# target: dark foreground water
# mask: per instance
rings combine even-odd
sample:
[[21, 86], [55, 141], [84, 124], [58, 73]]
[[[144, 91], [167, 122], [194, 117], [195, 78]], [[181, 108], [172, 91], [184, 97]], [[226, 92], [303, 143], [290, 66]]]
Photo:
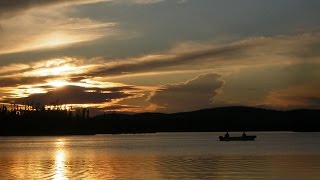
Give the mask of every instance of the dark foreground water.
[[[259, 137], [253, 142], [219, 142], [217, 137], [223, 133], [166, 133], [131, 135], [107, 135], [85, 136], [45, 137], [0, 137], [0, 179], [98, 179], [305, 179], [320, 179], [320, 133], [260, 132], [255, 134]], [[241, 133], [234, 133], [230, 135], [241, 135]]]

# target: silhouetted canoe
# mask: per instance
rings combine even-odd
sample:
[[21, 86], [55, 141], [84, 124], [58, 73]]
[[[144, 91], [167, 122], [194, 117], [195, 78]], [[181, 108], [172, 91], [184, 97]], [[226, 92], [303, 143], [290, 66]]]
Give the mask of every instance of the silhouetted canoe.
[[229, 137], [219, 136], [220, 141], [251, 141], [255, 140], [256, 136], [245, 136]]

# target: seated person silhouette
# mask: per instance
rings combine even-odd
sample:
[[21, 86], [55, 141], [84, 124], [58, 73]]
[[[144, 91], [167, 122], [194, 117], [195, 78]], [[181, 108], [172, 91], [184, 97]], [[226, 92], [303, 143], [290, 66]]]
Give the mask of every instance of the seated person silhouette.
[[246, 133], [244, 131], [242, 135], [244, 137], [246, 137]]
[[229, 138], [230, 137], [228, 133], [229, 132], [227, 132], [224, 137], [227, 138]]

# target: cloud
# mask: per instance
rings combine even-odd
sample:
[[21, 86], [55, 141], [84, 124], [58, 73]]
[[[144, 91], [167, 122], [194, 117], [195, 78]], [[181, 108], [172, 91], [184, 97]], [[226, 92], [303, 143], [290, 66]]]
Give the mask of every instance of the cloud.
[[[237, 70], [242, 67], [296, 63], [301, 63], [310, 62], [317, 63], [320, 56], [319, 51], [316, 50], [320, 41], [320, 33], [306, 33], [297, 35], [283, 36], [261, 37], [247, 39], [226, 43], [217, 44], [213, 42], [201, 42], [203, 43], [188, 42], [179, 44], [172, 49], [164, 52], [146, 55], [141, 57], [132, 57], [125, 59], [115, 59], [93, 58], [97, 62], [95, 67], [83, 75], [88, 76], [94, 76], [105, 77], [129, 75], [145, 73], [153, 73], [167, 71], [188, 71], [197, 69], [201, 69], [205, 71], [209, 69], [218, 69], [221, 71], [230, 71]], [[97, 26], [93, 23], [87, 23], [87, 26]], [[93, 62], [90, 59], [88, 61]]]
[[263, 105], [268, 107], [284, 109], [310, 108], [318, 109], [320, 106], [320, 87], [318, 86], [310, 86], [306, 85], [302, 86], [301, 85], [299, 86], [292, 86], [287, 88], [274, 90], [272, 91], [264, 98]]
[[22, 11], [25, 11], [29, 9], [36, 8], [43, 6], [48, 6], [69, 5], [73, 5], [86, 4], [99, 2], [103, 1], [107, 1], [105, 0], [71, 0], [73, 1], [67, 0], [1, 0], [0, 5], [0, 17], [5, 15], [9, 16], [10, 15], [11, 16]]
[[178, 4], [184, 4], [188, 2], [190, 0], [178, 0], [177, 3]]
[[47, 79], [50, 79], [47, 77], [8, 77], [4, 78], [0, 78], [0, 86], [3, 87], [16, 87], [20, 85], [28, 85], [38, 83], [45, 83]]
[[80, 81], [87, 78], [80, 76], [84, 73], [88, 71], [96, 65], [88, 63], [84, 63], [83, 60], [79, 59], [67, 58], [62, 59], [54, 59], [50, 60], [42, 61], [26, 64], [11, 64], [4, 66], [0, 66], [0, 87], [11, 87], [23, 85], [42, 84], [54, 79], [61, 78], [66, 80], [75, 81], [75, 80]]
[[46, 93], [41, 93], [33, 94], [29, 96], [24, 98], [12, 99], [7, 99], [6, 102], [13, 102], [22, 104], [27, 101], [30, 102], [34, 101], [42, 104], [43, 105], [49, 105], [53, 102], [58, 102], [62, 104], [66, 103], [69, 104], [101, 104], [109, 102], [116, 101], [133, 96], [135, 94], [124, 92], [133, 87], [117, 87], [116, 89], [110, 88], [88, 88], [76, 86], [66, 86], [59, 88], [55, 89]]
[[320, 64], [312, 63], [299, 63], [295, 64], [280, 64], [272, 66], [266, 66], [252, 68], [248, 67], [234, 73], [230, 74], [224, 76], [225, 84], [223, 88], [223, 93], [215, 98], [215, 105], [220, 106], [240, 105], [247, 106], [257, 106], [267, 108], [285, 109], [302, 108], [313, 108], [317, 106], [311, 101], [312, 97], [317, 98], [320, 94], [316, 91], [319, 91], [320, 78]]
[[[167, 51], [138, 57], [132, 57], [124, 59], [108, 59], [101, 57], [91, 59], [63, 57], [62, 58], [28, 63], [13, 64], [0, 67], [0, 73], [1, 99], [12, 97], [24, 98], [36, 94], [42, 94], [51, 92], [57, 84], [71, 86], [76, 86], [84, 88], [106, 88], [123, 86], [121, 79], [131, 79], [128, 84], [136, 85], [132, 77], [136, 75], [144, 82], [155, 81], [151, 78], [164, 76], [158, 79], [157, 87], [161, 84], [182, 82], [199, 74], [216, 72], [224, 77], [236, 72], [243, 72], [249, 69], [264, 67], [266, 71], [249, 74], [257, 78], [245, 78], [235, 84], [234, 88], [245, 89], [248, 84], [259, 92], [255, 92], [259, 99], [263, 98], [268, 92], [278, 90], [285, 87], [276, 84], [284, 84], [288, 86], [314, 81], [318, 75], [311, 75], [307, 77], [305, 72], [317, 74], [320, 55], [317, 49], [320, 39], [320, 33], [306, 33], [295, 35], [251, 38], [237, 41], [217, 44], [213, 42], [188, 42], [182, 43]], [[150, 106], [150, 102], [165, 108], [164, 111], [174, 111], [198, 109], [206, 106], [211, 107], [211, 98], [215, 96], [216, 90], [220, 90], [223, 83], [218, 75], [204, 75], [184, 83], [164, 85], [150, 97], [149, 103], [142, 102], [142, 98], [134, 102], [134, 106]], [[276, 70], [267, 70], [270, 67], [279, 67], [276, 71], [284, 71], [289, 73], [277, 73], [284, 78], [278, 78], [274, 75], [272, 87], [262, 86], [258, 75], [262, 73], [269, 74]], [[227, 100], [241, 104], [248, 94], [253, 97], [250, 93], [242, 91], [236, 92], [230, 91], [240, 96], [230, 96]], [[176, 99], [184, 97], [185, 91], [195, 103], [190, 103], [186, 97], [185, 107]], [[146, 93], [154, 91], [155, 84], [142, 84], [150, 87], [141, 87]], [[178, 73], [187, 78], [181, 79], [171, 78], [175, 81], [165, 81]], [[202, 88], [191, 90], [197, 82], [204, 82], [197, 85]], [[285, 69], [289, 66], [296, 65], [294, 69]], [[112, 78], [118, 78], [117, 83], [113, 83]], [[260, 90], [253, 85], [260, 85]], [[311, 64], [304, 68], [303, 64]], [[123, 101], [122, 105], [130, 105]], [[313, 96], [318, 97], [312, 93], [309, 99]], [[307, 97], [301, 94], [296, 96]], [[134, 95], [138, 93], [131, 90]], [[309, 67], [314, 67], [312, 72]], [[121, 89], [114, 91], [119, 93]], [[203, 93], [195, 93], [198, 91]], [[231, 99], [235, 97], [239, 99]], [[191, 98], [193, 96], [198, 98]]]
[[164, 109], [164, 111], [174, 112], [185, 111], [200, 109], [205, 108], [212, 107], [213, 101], [213, 97], [217, 95], [224, 82], [220, 79], [220, 75], [216, 74], [205, 74], [197, 77], [184, 83], [178, 84], [170, 84], [164, 85], [154, 92], [154, 94], [150, 96], [149, 101], [150, 102], [155, 104], [159, 107]]
[[[220, 60], [219, 58], [224, 58], [224, 56], [228, 56], [234, 53], [241, 54], [242, 49], [247, 48], [244, 46], [240, 46], [234, 45], [236, 46], [230, 46], [224, 47], [214, 48], [207, 50], [202, 50], [189, 53], [173, 55], [167, 54], [169, 55], [153, 55], [147, 56], [137, 60], [131, 60], [124, 62], [120, 62], [110, 67], [104, 67], [93, 72], [93, 74], [102, 75], [117, 75], [135, 73], [145, 72], [149, 72], [157, 70], [161, 71], [162, 70], [169, 70], [174, 67], [184, 66], [192, 64], [198, 61], [200, 64], [208, 62], [208, 58], [216, 58]], [[186, 67], [186, 69], [191, 69], [190, 67]], [[214, 61], [216, 59], [211, 59]], [[204, 61], [206, 62], [199, 62]]]
[[119, 83], [113, 83], [99, 78], [95, 76], [88, 76], [86, 75], [90, 70], [96, 66], [100, 66], [99, 61], [84, 61], [80, 59], [66, 58], [64, 59], [55, 59], [46, 61], [42, 61], [26, 64], [14, 64], [0, 67], [3, 71], [0, 78], [0, 89], [2, 98], [24, 98], [35, 94], [51, 92], [55, 87], [68, 86], [73, 86], [87, 88], [98, 88], [107, 89], [110, 91], [121, 92], [125, 86], [127, 91], [140, 91], [134, 87]]
[[213, 43], [205, 43], [201, 44], [197, 43], [192, 43], [181, 45], [169, 51], [157, 54], [152, 54], [137, 58], [132, 58], [125, 60], [120, 60], [115, 63], [107, 64], [102, 67], [92, 71], [92, 75], [105, 76], [116, 76], [130, 74], [151, 72], [172, 71], [202, 69], [237, 69], [241, 67], [252, 66], [295, 63], [314, 62], [318, 62], [317, 60], [320, 56], [317, 50], [316, 50], [320, 41], [320, 33], [307, 33], [305, 34], [286, 36], [260, 37], [252, 38], [217, 45]]
[[161, 2], [163, 2], [166, 0], [121, 0], [119, 1], [123, 3], [124, 2], [130, 3], [141, 4], [153, 4]]
[[11, 65], [4, 66], [0, 66], [0, 75], [6, 75], [10, 74], [24, 71], [30, 68], [30, 66], [26, 64], [9, 64]]
[[115, 105], [108, 106], [98, 109], [100, 111], [112, 112], [117, 111], [125, 112], [129, 112], [133, 113], [131, 112], [141, 111], [142, 106], [141, 108], [141, 106], [137, 106], [127, 105], [113, 104]]
[[115, 35], [114, 29], [117, 24], [112, 22], [103, 22], [97, 21], [87, 18], [71, 18], [52, 10], [48, 10], [44, 12], [40, 12], [43, 10], [38, 10], [27, 14], [6, 19], [1, 21], [2, 29], [3, 29], [0, 35], [1, 40], [0, 45], [0, 54], [4, 54], [47, 49], [52, 49], [67, 46], [73, 44], [96, 40], [105, 37]]
[[0, 3], [0, 17], [3, 16], [12, 16], [21, 12], [26, 11], [30, 9], [36, 8], [40, 8], [54, 6], [72, 6], [84, 4], [89, 4], [101, 2], [105, 2], [114, 1], [114, 3], [119, 3], [123, 4], [123, 3], [144, 4], [152, 4], [162, 2], [166, 0], [1, 0]]

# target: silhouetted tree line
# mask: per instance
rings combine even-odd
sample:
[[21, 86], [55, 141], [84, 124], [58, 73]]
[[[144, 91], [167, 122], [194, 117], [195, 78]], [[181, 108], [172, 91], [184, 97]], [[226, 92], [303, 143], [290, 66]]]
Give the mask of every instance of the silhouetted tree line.
[[34, 104], [22, 105], [10, 104], [11, 108], [9, 110], [8, 107], [4, 105], [0, 106], [0, 112], [1, 116], [7, 117], [2, 119], [8, 119], [8, 118], [13, 120], [16, 119], [24, 119], [32, 114], [33, 115], [42, 115], [46, 116], [46, 114], [64, 114], [65, 116], [64, 118], [69, 120], [73, 119], [78, 120], [82, 120], [89, 119], [90, 115], [90, 112], [88, 108], [77, 108], [74, 110], [72, 106], [68, 107], [65, 104], [63, 109], [61, 105], [53, 105], [46, 108], [45, 106], [40, 106], [40, 103], [36, 103]]
[[58, 106], [41, 107], [38, 103], [33, 104], [20, 105], [12, 104], [8, 107], [4, 105], [0, 106], [0, 135], [48, 135], [71, 134], [84, 134], [88, 132], [88, 128], [86, 123], [90, 118], [90, 112], [88, 108], [78, 108], [74, 109], [71, 107], [69, 108]]
[[55, 110], [29, 111], [18, 114], [13, 111], [8, 111], [4, 106], [0, 112], [1, 127], [0, 128], [0, 135], [56, 135], [79, 134], [106, 134], [129, 133], [173, 132], [201, 132], [224, 131], [320, 131], [320, 110], [303, 110], [281, 111], [269, 110], [247, 107], [231, 107], [208, 109], [190, 112], [175, 113], [171, 114], [157, 113], [124, 114], [116, 113], [104, 114], [90, 118], [87, 109], [81, 109], [76, 111], [72, 111], [72, 115], [69, 110]]

